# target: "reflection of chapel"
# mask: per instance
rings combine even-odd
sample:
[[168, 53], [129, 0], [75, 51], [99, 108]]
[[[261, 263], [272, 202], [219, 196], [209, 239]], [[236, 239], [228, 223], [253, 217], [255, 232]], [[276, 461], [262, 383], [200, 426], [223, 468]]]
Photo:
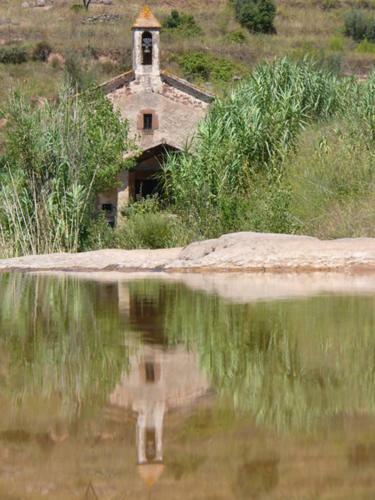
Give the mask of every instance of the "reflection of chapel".
[[122, 207], [128, 203], [130, 199], [136, 200], [159, 192], [157, 176], [167, 152], [181, 150], [189, 142], [197, 127], [198, 122], [204, 117], [213, 97], [185, 81], [160, 70], [160, 24], [148, 7], [144, 7], [132, 28], [133, 40], [133, 70], [114, 78], [102, 86], [104, 91], [122, 117], [128, 120], [130, 137], [135, 140], [140, 152], [135, 167], [120, 174], [119, 179], [120, 184], [118, 188], [100, 195], [99, 200], [100, 208], [106, 210], [109, 219], [114, 223]]
[[148, 486], [152, 486], [160, 477], [164, 469], [163, 442], [163, 429], [167, 415], [190, 407], [209, 394], [210, 385], [206, 376], [200, 369], [197, 353], [181, 345], [170, 346], [164, 341], [163, 312], [160, 317], [159, 311], [163, 309], [163, 298], [153, 302], [144, 297], [129, 294], [127, 287], [119, 287], [119, 305], [121, 313], [142, 340], [140, 344], [136, 339], [134, 346], [129, 340], [126, 347], [133, 353], [130, 357], [128, 370], [124, 373], [109, 397], [109, 405], [113, 408], [122, 408], [134, 415], [136, 419], [136, 456], [139, 474]]

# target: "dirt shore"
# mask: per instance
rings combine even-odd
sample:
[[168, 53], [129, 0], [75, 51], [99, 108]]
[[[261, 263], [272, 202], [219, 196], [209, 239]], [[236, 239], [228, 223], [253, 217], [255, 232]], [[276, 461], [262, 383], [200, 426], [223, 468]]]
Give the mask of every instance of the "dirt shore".
[[72, 254], [62, 253], [21, 257], [0, 260], [0, 271], [117, 271], [124, 272], [143, 271], [186, 272], [305, 272], [330, 271], [351, 273], [360, 271], [365, 272], [375, 271], [375, 238], [342, 239], [325, 241], [305, 236], [244, 232], [228, 234], [216, 239], [193, 243], [184, 248], [179, 248], [156, 250], [125, 250], [111, 249]]

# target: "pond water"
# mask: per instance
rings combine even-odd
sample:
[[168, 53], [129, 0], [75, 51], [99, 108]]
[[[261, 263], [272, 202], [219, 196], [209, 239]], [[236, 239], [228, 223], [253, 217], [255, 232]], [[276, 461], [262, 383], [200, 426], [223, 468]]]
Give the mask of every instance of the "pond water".
[[279, 300], [266, 300], [241, 303], [189, 287], [181, 282], [152, 279], [94, 281], [73, 276], [57, 277], [40, 275], [0, 274], [0, 499], [188, 499], [216, 500], [239, 499], [375, 499], [375, 294], [329, 294]]

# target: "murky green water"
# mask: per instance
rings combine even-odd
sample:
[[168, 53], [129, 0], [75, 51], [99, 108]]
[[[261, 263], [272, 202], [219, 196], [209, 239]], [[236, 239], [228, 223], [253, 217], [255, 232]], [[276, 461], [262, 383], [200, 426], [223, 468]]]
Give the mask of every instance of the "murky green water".
[[152, 280], [95, 282], [76, 278], [0, 274], [0, 499], [62, 498], [115, 499], [301, 499], [375, 499], [375, 295], [334, 295], [243, 304], [230, 303], [219, 296], [193, 290], [182, 284]]

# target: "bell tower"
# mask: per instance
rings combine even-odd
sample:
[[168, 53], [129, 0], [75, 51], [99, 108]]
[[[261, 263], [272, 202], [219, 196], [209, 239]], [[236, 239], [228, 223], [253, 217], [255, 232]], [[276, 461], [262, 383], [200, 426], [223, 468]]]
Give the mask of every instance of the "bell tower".
[[135, 75], [135, 80], [144, 87], [151, 90], [156, 90], [161, 87], [160, 68], [160, 35], [161, 25], [149, 8], [145, 6], [141, 11], [132, 28], [133, 44], [133, 68]]

